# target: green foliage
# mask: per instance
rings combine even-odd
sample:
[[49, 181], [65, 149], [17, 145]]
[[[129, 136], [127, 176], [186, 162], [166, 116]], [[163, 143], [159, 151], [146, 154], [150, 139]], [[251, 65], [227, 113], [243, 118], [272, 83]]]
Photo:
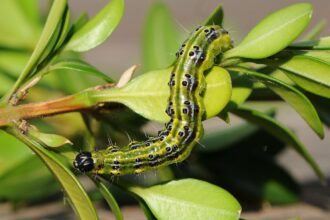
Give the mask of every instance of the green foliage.
[[311, 18], [312, 10], [312, 5], [305, 3], [295, 4], [280, 10], [266, 17], [256, 26], [248, 34], [241, 43], [225, 54], [225, 58], [236, 57], [252, 58], [257, 59], [268, 57], [280, 51], [290, 44], [294, 40], [296, 39], [307, 26]]
[[[80, 53], [94, 48], [104, 42], [118, 26], [124, 12], [124, 0], [112, 0], [90, 20], [84, 13], [73, 23], [66, 0], [54, 0], [43, 28], [36, 1], [4, 0], [0, 9], [0, 82], [0, 146], [0, 199], [15, 202], [24, 202], [38, 201], [56, 194], [60, 186], [77, 216], [82, 219], [99, 219], [87, 192], [72, 171], [72, 160], [79, 149], [93, 149], [92, 145], [105, 146], [109, 137], [115, 142], [121, 144], [127, 143], [127, 134], [136, 139], [144, 139], [145, 135], [141, 130], [147, 119], [163, 122], [168, 120], [165, 110], [169, 93], [167, 83], [181, 36], [166, 5], [159, 3], [154, 4], [149, 11], [142, 36], [143, 64], [143, 73], [117, 88], [111, 77], [84, 61]], [[330, 88], [329, 74], [330, 66], [330, 37], [315, 39], [324, 25], [320, 24], [308, 34], [302, 42], [292, 43], [306, 28], [311, 18], [312, 6], [306, 3], [292, 5], [269, 15], [253, 28], [242, 42], [219, 58], [219, 66], [214, 66], [206, 75], [206, 89], [203, 99], [206, 110], [205, 119], [217, 116], [229, 122], [231, 113], [240, 117], [246, 122], [226, 129], [218, 129], [212, 132], [207, 131], [200, 143], [206, 148], [198, 147], [188, 168], [184, 165], [169, 167], [133, 178], [129, 184], [121, 179], [115, 182], [111, 176], [90, 177], [102, 198], [104, 198], [116, 219], [124, 219], [118, 204], [119, 196], [114, 196], [109, 181], [134, 196], [149, 219], [206, 219], [239, 219], [242, 195], [247, 195], [259, 202], [266, 201], [275, 204], [295, 203], [299, 197], [297, 184], [285, 170], [277, 164], [275, 158], [285, 146], [291, 146], [310, 166], [320, 179], [324, 180], [323, 173], [304, 145], [292, 131], [276, 119], [274, 109], [263, 112], [255, 110], [256, 106], [248, 102], [261, 93], [259, 102], [274, 100], [274, 93], [295, 109], [320, 138], [324, 137], [323, 124], [330, 126], [329, 100]], [[224, 17], [223, 6], [218, 6], [205, 20], [205, 24], [222, 24]], [[61, 114], [69, 111], [83, 111], [82, 117], [77, 113], [50, 120], [27, 120], [31, 117], [40, 117], [44, 115]], [[49, 99], [59, 95], [74, 93], [54, 101]], [[219, 187], [224, 187], [236, 197]], [[35, 103], [42, 99], [48, 102]], [[19, 104], [23, 99], [27, 104]]]
[[129, 187], [129, 190], [136, 194], [144, 200], [157, 219], [174, 219], [180, 216], [180, 219], [229, 219], [238, 219], [240, 215], [241, 209], [240, 205], [234, 197], [226, 191], [214, 185], [203, 181], [192, 179], [185, 179], [183, 180], [174, 181], [164, 184], [145, 188], [137, 187]]
[[[118, 102], [123, 104], [144, 117], [149, 119], [161, 122], [166, 122], [169, 120], [169, 116], [163, 111], [159, 111], [159, 109], [166, 109], [167, 102], [170, 92], [168, 85], [163, 83], [165, 81], [170, 78], [172, 67], [167, 69], [157, 70], [146, 73], [134, 79], [122, 87], [109, 90], [95, 92], [90, 98], [94, 99], [100, 102]], [[215, 67], [206, 75], [206, 82], [207, 84], [204, 97], [203, 96], [206, 113], [206, 118], [210, 118], [218, 114], [226, 105], [230, 99], [231, 91], [231, 86], [230, 77], [227, 71], [219, 67]], [[140, 90], [142, 86], [144, 90]]]

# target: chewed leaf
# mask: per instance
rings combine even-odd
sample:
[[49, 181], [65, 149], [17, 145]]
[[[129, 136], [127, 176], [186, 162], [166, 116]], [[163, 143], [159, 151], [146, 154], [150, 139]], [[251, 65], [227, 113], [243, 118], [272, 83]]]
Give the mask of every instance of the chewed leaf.
[[116, 27], [119, 23], [122, 17], [124, 9], [124, 0], [112, 0], [94, 17], [90, 20], [82, 27], [75, 33], [74, 33], [72, 37], [69, 41], [65, 48], [67, 50], [71, 50], [81, 52], [87, 51], [97, 46], [106, 40]]
[[256, 59], [268, 57], [278, 52], [283, 49], [295, 40], [307, 26], [311, 18], [312, 12], [312, 6], [306, 2], [289, 6], [273, 13], [262, 20], [258, 25], [253, 28], [238, 46], [224, 54], [224, 58], [237, 57], [252, 58]]
[[181, 220], [202, 219], [218, 219], [235, 220], [239, 219], [241, 208], [238, 202], [230, 193], [219, 187], [203, 181], [192, 179], [182, 179], [184, 180], [172, 181], [162, 185], [158, 185], [146, 188], [136, 187], [130, 187], [129, 190], [141, 197], [145, 202], [157, 219], [177, 219], [179, 215]]
[[[169, 116], [165, 112], [168, 100], [170, 94], [170, 90], [167, 83], [169, 80], [172, 68], [171, 68], [149, 72], [134, 79], [121, 88], [114, 88], [103, 91], [99, 91], [91, 96], [92, 98], [101, 102], [118, 102], [127, 106], [139, 114], [149, 119], [161, 122], [165, 122], [169, 120]], [[209, 118], [218, 114], [225, 106], [228, 102], [231, 96], [231, 80], [229, 74], [225, 69], [218, 67], [214, 67], [206, 76], [206, 90], [203, 98], [206, 111], [206, 117]]]
[[306, 161], [312, 168], [317, 175], [321, 180], [324, 180], [324, 175], [318, 165], [308, 151], [304, 145], [300, 141], [293, 132], [277, 121], [269, 116], [261, 112], [256, 111], [245, 108], [240, 108], [232, 111], [233, 113], [242, 118], [261, 127], [279, 139], [292, 146]]
[[323, 128], [318, 115], [314, 107], [307, 97], [301, 92], [295, 88], [277, 79], [245, 68], [239, 67], [229, 68], [233, 71], [242, 72], [240, 73], [248, 74], [251, 78], [253, 80], [261, 82], [278, 95], [282, 98], [289, 104], [293, 107], [315, 132], [320, 138], [324, 138], [324, 133]]

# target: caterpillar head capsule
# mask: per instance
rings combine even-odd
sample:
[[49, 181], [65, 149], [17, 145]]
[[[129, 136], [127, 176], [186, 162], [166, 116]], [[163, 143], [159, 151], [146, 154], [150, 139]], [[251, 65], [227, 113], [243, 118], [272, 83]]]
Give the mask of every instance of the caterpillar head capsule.
[[94, 162], [92, 156], [90, 152], [80, 152], [76, 157], [73, 163], [73, 166], [81, 172], [85, 173], [86, 172], [92, 171], [94, 167]]

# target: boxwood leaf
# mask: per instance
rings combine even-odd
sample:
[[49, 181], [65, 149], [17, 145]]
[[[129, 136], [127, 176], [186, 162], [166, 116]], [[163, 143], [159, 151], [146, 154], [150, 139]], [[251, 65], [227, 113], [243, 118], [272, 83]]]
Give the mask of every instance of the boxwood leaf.
[[241, 208], [237, 200], [229, 193], [223, 189], [212, 184], [202, 181], [194, 179], [182, 179], [184, 180], [172, 181], [162, 185], [158, 185], [144, 188], [140, 187], [130, 187], [129, 190], [136, 194], [144, 200], [157, 219], [178, 219], [178, 215], [181, 220], [187, 219], [218, 219], [235, 220], [239, 219]]
[[280, 51], [294, 41], [308, 25], [312, 14], [312, 6], [307, 3], [299, 3], [287, 7], [277, 11], [263, 19], [260, 23], [253, 28], [238, 46], [228, 51], [224, 55], [225, 58], [236, 57], [252, 58], [256, 59], [268, 57]]
[[123, 220], [123, 216], [121, 212], [120, 208], [117, 202], [108, 188], [104, 183], [99, 180], [95, 179], [94, 177], [90, 177], [96, 185], [103, 197], [104, 198], [111, 209], [115, 216], [116, 220]]
[[[170, 77], [172, 67], [167, 69], [152, 71], [135, 78], [124, 86], [119, 88], [113, 88], [91, 94], [90, 97], [99, 102], [118, 102], [127, 106], [139, 114], [149, 119], [161, 122], [165, 122], [169, 120], [169, 116], [165, 112], [170, 92], [169, 87], [167, 83]], [[216, 115], [225, 107], [229, 100], [231, 95], [231, 80], [229, 74], [225, 69], [218, 67], [214, 67], [206, 76], [206, 90], [203, 98], [206, 111], [206, 119]]]
[[111, 34], [118, 25], [122, 17], [124, 10], [124, 0], [112, 0], [95, 16], [92, 18], [82, 27], [75, 33], [73, 35], [64, 49], [67, 50], [71, 50], [79, 52], [87, 51], [99, 45], [105, 41]]
[[21, 141], [28, 147], [41, 159], [61, 185], [65, 192], [68, 197], [69, 201], [77, 215], [81, 219], [98, 219], [95, 209], [92, 204], [86, 192], [82, 186], [73, 174], [55, 155], [55, 154], [45, 149], [40, 143], [42, 143], [41, 141], [36, 139], [29, 135], [24, 135], [18, 128], [14, 127], [9, 127], [5, 130], [14, 136]]
[[307, 97], [302, 93], [298, 90], [291, 86], [279, 80], [269, 76], [241, 67], [234, 67], [230, 70], [248, 74], [253, 79], [264, 84], [270, 89], [282, 98], [297, 111], [300, 115], [315, 132], [320, 138], [324, 138], [324, 131], [321, 122], [317, 113], [314, 107]]
[[330, 53], [323, 52], [323, 56], [329, 56], [324, 58], [329, 58], [328, 62], [320, 57], [315, 57], [316, 53], [304, 54], [306, 55], [293, 56], [290, 60], [279, 66], [280, 69], [285, 70], [285, 74], [293, 81], [298, 85], [304, 89], [312, 93], [328, 98], [330, 98], [330, 78], [329, 74], [330, 70]]

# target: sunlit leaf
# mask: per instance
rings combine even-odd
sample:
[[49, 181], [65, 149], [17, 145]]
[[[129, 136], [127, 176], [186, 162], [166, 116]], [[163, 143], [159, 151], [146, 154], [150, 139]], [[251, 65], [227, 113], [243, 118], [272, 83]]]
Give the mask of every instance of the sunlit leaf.
[[[330, 53], [326, 54], [325, 51], [323, 56], [328, 56], [329, 60], [327, 62], [317, 57], [313, 57], [313, 53], [308, 54], [299, 56], [294, 56], [288, 61], [283, 64], [278, 68], [285, 70], [285, 74], [293, 81], [298, 85], [304, 89], [312, 93], [328, 98], [330, 98]], [[325, 59], [328, 57], [324, 57]]]
[[73, 35], [68, 43], [65, 48], [67, 50], [71, 50], [79, 52], [87, 51], [99, 45], [105, 41], [111, 34], [118, 25], [122, 17], [124, 10], [124, 0], [111, 0], [99, 13], [92, 18], [82, 27], [76, 32]]
[[[121, 88], [115, 88], [97, 92], [91, 95], [91, 98], [100, 102], [118, 102], [124, 104], [139, 114], [149, 119], [161, 122], [165, 122], [169, 120], [169, 116], [165, 112], [170, 92], [169, 87], [167, 83], [170, 77], [172, 66], [171, 68], [149, 72], [134, 79]], [[206, 111], [206, 118], [212, 117], [218, 114], [223, 109], [230, 99], [231, 93], [231, 82], [229, 74], [225, 69], [218, 67], [214, 67], [206, 76], [206, 90], [203, 98]]]
[[181, 220], [188, 219], [218, 219], [235, 220], [239, 218], [241, 210], [240, 205], [234, 197], [226, 191], [224, 189], [203, 181], [192, 179], [184, 179], [182, 180], [174, 181], [164, 184], [145, 188], [137, 187], [130, 187], [129, 190], [136, 194], [144, 200], [157, 219], [176, 219], [179, 215]]
[[251, 30], [241, 43], [232, 49], [226, 52], [224, 56], [225, 58], [236, 57], [252, 58], [256, 59], [268, 57], [282, 50], [296, 39], [307, 26], [311, 18], [312, 12], [312, 6], [307, 3], [299, 3], [287, 7], [277, 11], [265, 18]]

